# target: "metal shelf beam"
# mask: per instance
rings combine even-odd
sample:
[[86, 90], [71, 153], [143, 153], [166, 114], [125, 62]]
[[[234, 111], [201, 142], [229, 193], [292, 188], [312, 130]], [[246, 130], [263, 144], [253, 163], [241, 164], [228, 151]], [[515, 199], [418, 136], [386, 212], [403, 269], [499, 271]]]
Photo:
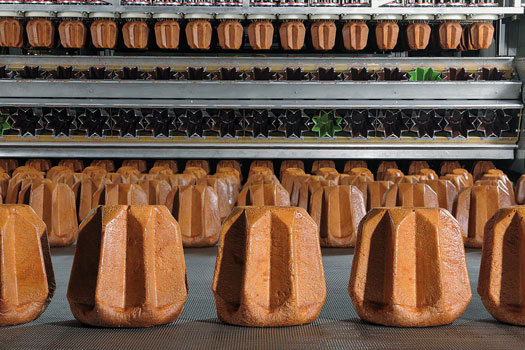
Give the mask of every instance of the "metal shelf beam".
[[0, 80], [0, 90], [5, 98], [110, 98], [148, 99], [152, 97], [159, 99], [193, 99], [197, 101], [201, 99], [281, 99], [343, 99], [347, 100], [362, 99], [469, 99], [492, 99], [515, 100], [520, 98], [522, 83], [509, 81], [439, 82], [398, 82], [336, 81], [219, 81], [157, 81], [103, 80], [99, 81], [85, 80]]
[[131, 99], [124, 98], [114, 99], [105, 99], [101, 98], [93, 99], [37, 98], [0, 98], [0, 107], [65, 107], [88, 108], [168, 108], [239, 109], [359, 109], [454, 109], [520, 109], [524, 105], [518, 100], [307, 100], [294, 99], [286, 100], [264, 100], [260, 99], [242, 100], [234, 99], [212, 100], [189, 100]]
[[0, 157], [59, 157], [95, 158], [99, 157], [128, 158], [132, 153], [133, 157], [144, 158], [271, 158], [296, 159], [314, 158], [323, 159], [373, 159], [377, 158], [386, 159], [390, 158], [395, 159], [513, 159], [517, 145], [487, 144], [435, 143], [365, 143], [298, 143], [294, 144], [282, 143], [188, 143], [165, 142], [159, 143], [119, 142], [39, 142], [0, 142]]
[[300, 67], [307, 71], [314, 70], [319, 67], [336, 69], [338, 71], [364, 67], [370, 70], [377, 70], [384, 67], [388, 68], [413, 69], [417, 67], [431, 67], [435, 70], [444, 70], [450, 67], [463, 67], [469, 70], [477, 70], [482, 67], [495, 68], [506, 71], [513, 69], [514, 57], [386, 57], [382, 56], [374, 57], [350, 57], [346, 55], [336, 56], [305, 55], [299, 56], [274, 56], [266, 57], [259, 55], [228, 56], [78, 56], [13, 55], [0, 56], [0, 65], [6, 65], [10, 67], [35, 66], [49, 67], [66, 66], [72, 66], [78, 69], [97, 66], [116, 68], [125, 67], [140, 67], [145, 70], [155, 67], [173, 67], [175, 70], [188, 67], [206, 67], [208, 71], [222, 67], [230, 68], [249, 69], [253, 67], [270, 67], [275, 70], [291, 67]]
[[48, 5], [26, 4], [8, 4], [4, 5], [0, 5], [0, 10], [18, 11], [22, 12], [27, 11], [48, 11], [62, 12], [66, 11], [87, 12], [132, 12], [155, 13], [182, 13], [186, 14], [199, 13], [221, 14], [225, 13], [254, 14], [270, 14], [274, 15], [293, 14], [309, 15], [314, 14], [334, 14], [338, 15], [355, 14], [377, 15], [386, 14], [408, 15], [415, 14], [434, 15], [438, 20], [440, 16], [447, 15], [463, 15], [468, 16], [486, 14], [502, 16], [519, 14], [523, 14], [523, 8], [515, 6], [511, 7], [418, 7], [262, 7], [196, 6], [136, 6], [114, 5]]

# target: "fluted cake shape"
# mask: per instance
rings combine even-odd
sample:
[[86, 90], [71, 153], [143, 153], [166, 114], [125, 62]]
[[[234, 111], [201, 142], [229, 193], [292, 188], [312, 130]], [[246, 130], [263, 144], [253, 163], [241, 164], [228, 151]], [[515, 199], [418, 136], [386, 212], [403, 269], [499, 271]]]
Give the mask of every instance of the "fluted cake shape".
[[122, 33], [125, 46], [130, 49], [146, 49], [148, 45], [149, 33], [149, 28], [146, 22], [140, 21], [129, 21], [124, 24], [122, 28]]
[[174, 175], [173, 170], [166, 166], [154, 166], [149, 170], [148, 175], [150, 179], [151, 179], [155, 178], [156, 179], [169, 181], [169, 177], [173, 175]]
[[240, 182], [237, 181], [237, 179], [234, 174], [230, 173], [216, 173], [213, 177], [218, 179], [226, 183], [227, 184], [228, 192], [228, 198], [231, 209], [232, 208], [234, 207], [238, 197], [240, 190]]
[[281, 185], [275, 184], [256, 184], [254, 185], [245, 186], [239, 195], [237, 203], [238, 206], [290, 206], [290, 197], [288, 192]]
[[36, 213], [45, 223], [47, 227], [48, 237], [50, 246], [68, 246], [74, 243], [77, 237], [78, 231], [78, 224], [74, 191], [70, 187], [62, 183], [54, 183], [46, 181], [31, 188], [31, 193], [29, 203]]
[[11, 178], [8, 173], [0, 173], [0, 198], [5, 198], [7, 195], [7, 193], [9, 182], [11, 179]]
[[452, 50], [456, 49], [459, 45], [461, 41], [462, 31], [462, 26], [457, 22], [449, 21], [441, 23], [438, 29], [439, 35], [439, 39], [440, 47], [445, 50]]
[[0, 269], [1, 286], [0, 291], [0, 326], [15, 325], [31, 321], [39, 317], [45, 310], [52, 298], [55, 290], [55, 282], [45, 224], [36, 214], [31, 207], [24, 205], [0, 205], [0, 254], [2, 263]]
[[90, 27], [91, 39], [92, 43], [95, 48], [102, 49], [111, 49], [115, 48], [117, 40], [118, 34], [118, 29], [115, 21], [107, 19], [101, 19], [93, 22]]
[[479, 180], [488, 170], [493, 169], [497, 169], [492, 161], [477, 161], [474, 165], [472, 172], [473, 178], [474, 176], [474, 181]]
[[275, 175], [259, 174], [253, 174], [248, 177], [248, 178], [243, 188], [246, 187], [253, 185], [260, 184], [272, 184], [279, 185], [280, 183], [278, 179]]
[[273, 170], [267, 167], [261, 166], [252, 166], [249, 171], [249, 177], [253, 175], [260, 174], [269, 176], [274, 175], [274, 174]]
[[178, 164], [176, 160], [168, 160], [164, 159], [166, 160], [159, 160], [155, 161], [154, 166], [166, 166], [173, 170], [174, 174], [178, 172]]
[[408, 175], [418, 175], [422, 169], [428, 169], [429, 167], [429, 165], [427, 161], [411, 161], [409, 167]]
[[178, 49], [180, 40], [180, 26], [178, 22], [174, 20], [164, 20], [156, 23], [154, 27], [155, 38], [157, 46], [161, 49]]
[[108, 172], [114, 172], [116, 168], [115, 167], [114, 161], [110, 159], [96, 159], [91, 162], [90, 166], [96, 166], [100, 167], [104, 169]]
[[[21, 181], [20, 190], [18, 193], [18, 197], [15, 203], [19, 204], [23, 204], [30, 205], [32, 190], [38, 186], [42, 184], [53, 184], [52, 180], [47, 179], [33, 178], [26, 178]], [[39, 214], [41, 213], [36, 210], [38, 209], [33, 208]]]
[[[515, 205], [517, 204], [515, 199], [516, 197], [514, 190], [513, 184], [510, 181], [508, 178], [504, 179], [494, 174], [485, 174], [482, 178], [481, 180], [476, 181], [476, 185], [485, 183], [486, 184], [492, 184], [501, 187], [508, 193], [510, 202], [511, 205]], [[506, 182], [506, 180], [510, 182], [510, 184]]]
[[354, 21], [345, 23], [342, 30], [344, 46], [346, 50], [354, 51], [363, 50], [366, 46], [368, 41], [369, 29], [365, 22], [359, 21]]
[[441, 175], [440, 180], [448, 180], [452, 182], [458, 191], [458, 192], [462, 190], [467, 187], [470, 187], [467, 182], [464, 176], [463, 176], [459, 174], [448, 174], [443, 176], [442, 177]]
[[230, 20], [221, 22], [217, 28], [219, 46], [225, 50], [238, 50], [241, 46], [244, 33], [244, 29], [242, 25], [239, 21]]
[[95, 193], [103, 188], [107, 182], [105, 175], [101, 176], [93, 176], [93, 177], [84, 174], [80, 181], [80, 193], [78, 207], [78, 218], [81, 222], [85, 218], [94, 207], [100, 203], [94, 201], [94, 197]]
[[442, 209], [418, 208], [377, 208], [371, 210], [364, 218], [359, 228], [358, 239], [354, 256], [348, 290], [355, 308], [360, 318], [366, 321], [388, 326], [411, 327], [437, 326], [451, 323], [464, 312], [471, 298], [471, 292], [460, 226], [450, 213]]
[[207, 174], [206, 170], [202, 169], [204, 168], [193, 166], [186, 166], [185, 171], [184, 169], [183, 174], [189, 174], [193, 176], [197, 179], [204, 178]]
[[439, 206], [438, 196], [429, 185], [424, 184], [400, 183], [392, 186], [384, 195], [384, 206], [389, 207], [417, 207], [438, 208]]
[[93, 195], [93, 204], [98, 205], [148, 205], [148, 197], [142, 188], [137, 184], [132, 184], [114, 183], [112, 184], [107, 184], [99, 188]]
[[46, 177], [54, 182], [56, 182], [56, 180], [61, 174], [66, 173], [73, 173], [73, 172], [69, 167], [61, 166], [54, 166], [56, 167], [52, 167], [48, 172], [47, 170]]
[[335, 162], [332, 160], [315, 160], [312, 164], [311, 173], [314, 174], [315, 174], [315, 172], [321, 168], [334, 168], [335, 170]]
[[43, 173], [36, 172], [29, 172], [24, 174], [22, 173], [15, 175], [10, 179], [9, 178], [7, 189], [7, 194], [3, 197], [4, 203], [9, 204], [14, 204], [18, 203], [19, 193], [22, 187], [24, 180], [29, 179], [43, 179]]
[[304, 44], [304, 38], [306, 34], [306, 29], [303, 22], [295, 21], [283, 22], [279, 28], [279, 37], [281, 40], [281, 47], [285, 50], [299, 50], [303, 48]]
[[148, 205], [165, 205], [167, 196], [171, 190], [171, 187], [167, 181], [161, 180], [146, 180], [139, 183], [140, 187], [142, 188], [146, 195], [148, 200]]
[[397, 23], [389, 21], [385, 21], [377, 24], [375, 29], [377, 46], [381, 50], [392, 50], [396, 46], [398, 38], [399, 32], [399, 27]]
[[483, 243], [483, 236], [485, 224], [499, 209], [511, 206], [510, 196], [502, 187], [490, 185], [478, 185], [461, 190], [458, 195], [454, 215], [460, 224], [462, 229], [464, 242], [466, 247], [481, 248]]
[[494, 27], [492, 23], [484, 22], [479, 22], [472, 24], [469, 28], [469, 40], [475, 50], [484, 49], [488, 49], [491, 45], [493, 40], [494, 32]]
[[370, 182], [365, 182], [361, 187], [363, 194], [366, 198], [366, 210], [368, 211], [374, 208], [383, 206], [383, 199], [385, 194], [388, 190], [394, 183], [390, 181], [374, 181]]
[[[474, 183], [474, 179], [473, 175], [466, 170], [462, 168], [456, 168], [458, 169], [453, 169], [451, 174], [457, 175], [461, 175], [465, 180], [466, 185], [468, 186], [472, 186]], [[490, 171], [490, 170], [491, 169], [487, 170]]]
[[14, 159], [4, 158], [2, 159], [0, 159], [0, 168], [1, 166], [4, 170], [6, 172], [11, 174], [12, 171], [18, 167], [18, 160]]
[[218, 177], [208, 175], [205, 177], [197, 180], [197, 185], [208, 186], [212, 187], [217, 195], [218, 205], [220, 220], [222, 223], [230, 213], [234, 205], [234, 201], [233, 194], [228, 187], [228, 184], [225, 179]]
[[255, 160], [250, 163], [250, 173], [253, 167], [265, 167], [269, 169], [271, 169], [272, 172], [274, 172], [274, 168], [273, 161], [269, 160]]
[[218, 175], [230, 177], [235, 180], [236, 184], [240, 190], [242, 178], [241, 172], [236, 169], [231, 167], [223, 167], [218, 169], [217, 170], [215, 175]]
[[53, 24], [50, 20], [42, 18], [30, 20], [26, 25], [26, 32], [28, 40], [29, 45], [34, 48], [51, 48], [54, 44], [54, 40], [55, 28]]
[[98, 206], [80, 226], [80, 232], [70, 277], [67, 295], [71, 310], [76, 319], [85, 324], [103, 327], [147, 327], [171, 322], [175, 320], [182, 310], [187, 296], [187, 286], [180, 228], [165, 206], [127, 206]]
[[347, 171], [344, 172], [350, 175], [361, 176], [363, 176], [368, 177], [372, 182], [374, 179], [374, 175], [368, 168], [360, 167], [355, 167]]
[[379, 164], [376, 175], [377, 180], [384, 180], [384, 176], [387, 170], [390, 169], [398, 169], [397, 163], [394, 161], [383, 161]]
[[212, 26], [208, 20], [193, 20], [186, 24], [185, 30], [188, 46], [192, 49], [207, 50], [210, 48], [212, 33]]
[[439, 207], [447, 210], [452, 213], [455, 202], [459, 191], [458, 190], [451, 180], [427, 180], [423, 182], [432, 188], [432, 189], [437, 195]]
[[236, 170], [241, 174], [241, 165], [239, 161], [235, 160], [221, 160], [217, 163], [216, 172], [218, 172], [222, 168], [232, 168]]
[[18, 48], [22, 47], [23, 43], [23, 28], [21, 23], [18, 19], [10, 18], [0, 18], [0, 47], [7, 47]]
[[[383, 173], [382, 180], [389, 181], [391, 181], [395, 183], [400, 183], [403, 178], [405, 177], [402, 171], [398, 169], [389, 168]], [[379, 175], [378, 178], [379, 180]]]
[[26, 174], [31, 174], [29, 173], [36, 174], [40, 174], [40, 175], [43, 179], [44, 173], [38, 170], [31, 166], [25, 165], [24, 166], [20, 166], [15, 169], [14, 170], [12, 173], [12, 177], [14, 178], [19, 175]]
[[410, 49], [415, 50], [421, 50], [425, 49], [428, 45], [430, 40], [431, 28], [428, 24], [416, 22], [417, 23], [412, 23], [407, 26], [406, 31], [408, 42]]
[[122, 167], [120, 168], [127, 167], [133, 167], [139, 171], [141, 173], [143, 173], [147, 171], [147, 165], [145, 160], [141, 159], [127, 159], [122, 162]]
[[326, 296], [326, 287], [316, 224], [303, 208], [256, 207], [237, 207], [232, 213], [223, 226], [212, 288], [215, 298], [218, 317], [224, 322], [244, 326], [272, 327], [297, 325], [312, 322], [318, 317]]
[[326, 180], [320, 176], [312, 176], [304, 183], [303, 183], [299, 190], [299, 201], [298, 206], [308, 210], [311, 201], [311, 197], [314, 192], [320, 187], [325, 186], [337, 186], [336, 182], [332, 180]]
[[37, 170], [38, 171], [48, 171], [52, 166], [51, 161], [48, 159], [30, 159], [26, 161], [25, 166], [28, 166], [33, 168]]
[[525, 251], [525, 207], [517, 206], [498, 210], [494, 216], [486, 224], [484, 233], [482, 254], [478, 284], [478, 292], [484, 305], [491, 315], [499, 321], [516, 325], [525, 326], [525, 261], [524, 257]]
[[248, 36], [250, 45], [253, 50], [269, 50], [273, 43], [274, 28], [272, 23], [269, 21], [256, 21], [249, 24], [248, 29]]
[[166, 204], [179, 224], [181, 229], [183, 245], [186, 247], [195, 247], [214, 246], [219, 239], [221, 224], [217, 195], [213, 188], [209, 186], [198, 186], [180, 186], [173, 189], [167, 197]]
[[280, 171], [280, 181], [284, 183], [286, 181], [290, 178], [292, 178], [295, 176], [302, 175], [306, 175], [303, 169], [290, 167]]
[[290, 206], [299, 206], [299, 200], [301, 188], [304, 184], [310, 180], [310, 175], [304, 174], [297, 174], [286, 176], [282, 181], [282, 185], [290, 195]]
[[192, 185], [196, 184], [196, 180], [197, 180], [194, 175], [188, 174], [175, 174], [170, 176], [169, 177], [169, 182], [172, 187], [173, 188], [177, 186], [185, 186]]
[[420, 169], [417, 175], [420, 175], [427, 178], [429, 180], [435, 180], [439, 179], [439, 177], [436, 172], [432, 169]]
[[75, 172], [82, 172], [84, 168], [84, 164], [83, 160], [79, 159], [63, 159], [59, 161], [58, 165], [68, 167]]
[[280, 172], [281, 176], [286, 169], [291, 168], [296, 168], [301, 169], [304, 171], [305, 170], [304, 166], [304, 162], [301, 160], [285, 160], [281, 162], [280, 168]]
[[344, 169], [343, 173], [350, 173], [352, 169], [357, 168], [363, 168], [368, 169], [368, 166], [366, 161], [362, 160], [349, 160], [345, 162]]
[[310, 31], [312, 39], [312, 45], [315, 50], [325, 51], [333, 49], [335, 45], [335, 41], [337, 28], [334, 21], [318, 21], [311, 24]]
[[339, 175], [339, 173], [335, 167], [320, 167], [312, 171], [312, 175], [316, 175], [325, 177], [332, 174], [336, 174]]
[[61, 44], [64, 48], [68, 48], [77, 49], [84, 47], [87, 31], [86, 27], [82, 21], [76, 20], [66, 20], [61, 22], [58, 28], [59, 35]]
[[359, 223], [366, 213], [365, 203], [362, 192], [355, 186], [342, 185], [344, 186], [323, 186], [318, 188], [311, 196], [309, 208], [309, 213], [319, 227], [320, 241], [322, 247], [351, 247], [355, 245], [358, 227]]
[[457, 161], [443, 161], [440, 166], [439, 176], [443, 176], [450, 173], [455, 169], [461, 168], [461, 164]]

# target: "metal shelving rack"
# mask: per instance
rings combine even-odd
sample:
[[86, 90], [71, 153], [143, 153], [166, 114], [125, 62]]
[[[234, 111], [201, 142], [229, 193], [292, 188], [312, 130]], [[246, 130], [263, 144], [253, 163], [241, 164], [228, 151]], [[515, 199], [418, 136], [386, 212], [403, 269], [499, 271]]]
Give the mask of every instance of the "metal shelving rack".
[[166, 6], [144, 5], [124, 5], [118, 0], [106, 0], [107, 4], [103, 5], [82, 5], [60, 4], [47, 5], [35, 4], [12, 4], [0, 5], [0, 10], [19, 11], [23, 12], [30, 11], [51, 11], [60, 12], [64, 11], [97, 12], [113, 12], [117, 13], [134, 12], [167, 13], [200, 14], [205, 13], [220, 14], [224, 13], [259, 14], [272, 14], [276, 15], [295, 14], [301, 15], [330, 14], [344, 15], [349, 14], [386, 15], [400, 15], [423, 14], [434, 15], [437, 19], [444, 15], [463, 15], [469, 17], [477, 15], [490, 15], [505, 16], [523, 14], [521, 0], [503, 0], [503, 6], [488, 6], [440, 7], [436, 6], [428, 7], [409, 7], [401, 6], [395, 7], [383, 6], [392, 0], [370, 0], [370, 6], [356, 7], [346, 7], [342, 6], [332, 7], [315, 7], [311, 6], [297, 7], [280, 7], [250, 6], [250, 0], [243, 0], [242, 6]]
[[[398, 67], [408, 70], [417, 67], [430, 67], [443, 70], [450, 67], [495, 67], [505, 71], [516, 70], [519, 75], [512, 80], [500, 81], [413, 82], [323, 81], [178, 81], [70, 80], [0, 80], [0, 107], [64, 107], [129, 108], [218, 108], [241, 109], [252, 108], [329, 109], [372, 108], [471, 109], [522, 109], [522, 95], [523, 60], [515, 61], [513, 57], [477, 58], [438, 57], [434, 58], [297, 56], [277, 57], [247, 56], [243, 57], [137, 56], [9, 56], [0, 56], [0, 64], [16, 70], [26, 65], [43, 67], [72, 66], [80, 69], [91, 66], [120, 67], [140, 67], [144, 70], [155, 67], [206, 67], [210, 71], [219, 67], [237, 67], [245, 70], [254, 67], [271, 67], [275, 72], [287, 67], [299, 67], [310, 70], [320, 67], [332, 67], [340, 71], [355, 67], [374, 69], [385, 67]], [[0, 138], [0, 156], [21, 157], [128, 157], [132, 151], [134, 157], [171, 158], [324, 158], [471, 159], [514, 159], [523, 156], [523, 151], [516, 152], [521, 144], [517, 138], [495, 140], [479, 138], [462, 141], [448, 139], [422, 140], [397, 140], [383, 139], [355, 140], [347, 138], [317, 139], [313, 137], [291, 140], [273, 137], [267, 141], [245, 137], [232, 140], [215, 138], [197, 139], [172, 138], [151, 140], [110, 137], [96, 140], [79, 137], [54, 139], [47, 135], [36, 139], [9, 137]], [[524, 13], [520, 1], [515, 0], [498, 7], [432, 8], [398, 7], [382, 7], [386, 0], [372, 1], [370, 7], [350, 8], [341, 7], [333, 8], [307, 7], [292, 8], [278, 7], [250, 7], [246, 0], [241, 7], [143, 6], [123, 6], [117, 1], [104, 5], [0, 5], [0, 10], [23, 11], [36, 10], [57, 11], [69, 11], [212, 13], [216, 14], [228, 12], [247, 14], [371, 14], [432, 14], [437, 19], [448, 14], [471, 16], [479, 14], [496, 15], [500, 18]]]

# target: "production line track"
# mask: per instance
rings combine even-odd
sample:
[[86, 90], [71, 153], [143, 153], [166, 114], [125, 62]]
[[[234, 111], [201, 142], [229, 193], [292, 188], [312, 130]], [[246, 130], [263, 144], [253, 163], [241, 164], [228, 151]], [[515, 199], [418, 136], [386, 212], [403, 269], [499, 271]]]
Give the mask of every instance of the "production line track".
[[189, 295], [183, 312], [175, 323], [146, 329], [109, 329], [86, 327], [77, 322], [71, 314], [66, 297], [67, 284], [74, 251], [74, 247], [52, 249], [53, 261], [57, 284], [57, 288], [54, 298], [46, 311], [39, 319], [24, 325], [0, 328], [0, 349], [220, 349], [310, 349], [450, 349], [454, 350], [483, 349], [525, 349], [525, 328], [503, 324], [494, 320], [484, 308], [476, 291], [481, 250], [467, 249], [467, 259], [473, 294], [472, 301], [464, 314], [450, 326], [427, 328], [392, 328], [373, 325], [362, 322], [356, 315], [347, 292], [353, 249], [323, 249], [323, 257], [327, 287], [327, 298], [319, 319], [309, 325], [283, 328], [253, 328], [239, 327], [223, 324], [217, 319], [211, 285], [217, 248], [185, 249], [185, 256], [189, 286]]

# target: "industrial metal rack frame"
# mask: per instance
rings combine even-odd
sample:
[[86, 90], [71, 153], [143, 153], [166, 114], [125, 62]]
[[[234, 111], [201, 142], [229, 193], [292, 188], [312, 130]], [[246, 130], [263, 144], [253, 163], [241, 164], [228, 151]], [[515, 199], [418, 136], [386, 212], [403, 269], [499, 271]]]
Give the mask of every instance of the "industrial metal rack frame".
[[[408, 7], [382, 7], [386, 0], [372, 0], [370, 7], [346, 8], [296, 7], [251, 7], [248, 0], [241, 7], [157, 6], [124, 6], [117, 0], [112, 0], [106, 5], [45, 5], [23, 4], [0, 5], [0, 10], [23, 11], [35, 10], [68, 11], [211, 13], [235, 12], [245, 14], [368, 14], [373, 16], [383, 14], [433, 14], [437, 20], [444, 15], [497, 15], [499, 28], [496, 47], [486, 54], [499, 57], [462, 58], [458, 57], [420, 58], [397, 57], [293, 56], [275, 57], [247, 56], [240, 57], [166, 56], [20, 56], [14, 55], [0, 56], [0, 66], [16, 67], [31, 66], [69, 66], [80, 67], [95, 66], [118, 67], [128, 66], [151, 67], [271, 67], [277, 69], [285, 67], [333, 67], [339, 69], [354, 67], [378, 68], [389, 67], [445, 69], [449, 67], [493, 67], [516, 70], [520, 78], [508, 81], [401, 82], [319, 81], [140, 81], [74, 80], [0, 80], [0, 107], [19, 106], [38, 107], [213, 108], [305, 108], [332, 109], [355, 108], [466, 108], [522, 109], [522, 81], [525, 76], [525, 63], [523, 59], [514, 59], [520, 49], [508, 41], [519, 42], [513, 33], [522, 21], [507, 21], [524, 12], [520, 0], [507, 1], [504, 6], [451, 8], [443, 7], [420, 8]], [[186, 139], [177, 138], [147, 141], [109, 137], [105, 139], [55, 139], [47, 135], [38, 139], [29, 139], [6, 137], [0, 138], [0, 157], [128, 157], [132, 150], [134, 157], [157, 158], [336, 158], [458, 159], [506, 159], [525, 158], [524, 142], [515, 139], [492, 140], [476, 138], [467, 141], [445, 140], [366, 140], [305, 138], [296, 140], [273, 139], [265, 140], [242, 138], [234, 140]]]

